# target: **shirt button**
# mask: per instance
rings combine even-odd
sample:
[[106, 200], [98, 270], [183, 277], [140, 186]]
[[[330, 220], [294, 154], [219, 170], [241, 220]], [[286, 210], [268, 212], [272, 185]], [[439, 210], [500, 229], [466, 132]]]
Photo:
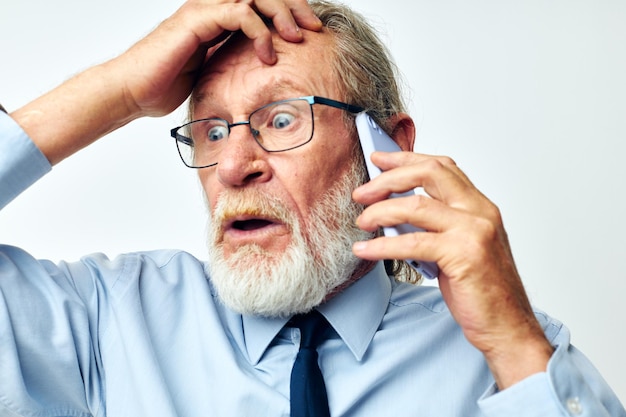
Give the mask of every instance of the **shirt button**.
[[578, 397], [573, 397], [566, 400], [566, 406], [569, 412], [573, 415], [578, 415], [582, 414], [583, 410], [582, 406]]

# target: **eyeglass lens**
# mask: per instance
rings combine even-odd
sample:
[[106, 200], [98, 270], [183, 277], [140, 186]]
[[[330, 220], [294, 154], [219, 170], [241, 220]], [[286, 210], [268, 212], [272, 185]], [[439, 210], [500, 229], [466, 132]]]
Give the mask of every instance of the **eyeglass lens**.
[[[256, 110], [249, 116], [249, 128], [258, 144], [264, 149], [272, 152], [288, 150], [302, 145], [310, 141], [313, 133], [313, 116], [312, 107], [306, 99], [292, 99], [271, 103]], [[191, 122], [180, 127], [177, 132], [177, 143], [180, 154], [185, 164], [191, 167], [209, 166], [218, 162], [220, 153], [224, 147], [232, 129], [242, 123], [229, 124], [225, 119], [204, 119]]]

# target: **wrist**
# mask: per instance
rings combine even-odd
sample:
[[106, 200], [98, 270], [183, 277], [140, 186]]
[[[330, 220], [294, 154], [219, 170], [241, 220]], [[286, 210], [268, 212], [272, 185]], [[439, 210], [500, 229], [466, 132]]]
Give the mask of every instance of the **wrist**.
[[541, 337], [531, 338], [525, 338], [509, 344], [507, 348], [494, 349], [485, 355], [486, 360], [499, 389], [503, 390], [535, 374], [547, 371], [548, 363], [554, 351], [554, 349], [541, 333]]

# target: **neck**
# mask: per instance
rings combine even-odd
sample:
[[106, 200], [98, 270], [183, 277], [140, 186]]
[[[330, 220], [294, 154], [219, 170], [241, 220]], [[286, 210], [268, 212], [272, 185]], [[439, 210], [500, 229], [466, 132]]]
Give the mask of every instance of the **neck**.
[[375, 267], [377, 261], [362, 260], [355, 269], [350, 278], [342, 284], [332, 289], [326, 297], [323, 302], [327, 302], [328, 301], [335, 296], [340, 293], [352, 284], [361, 278]]

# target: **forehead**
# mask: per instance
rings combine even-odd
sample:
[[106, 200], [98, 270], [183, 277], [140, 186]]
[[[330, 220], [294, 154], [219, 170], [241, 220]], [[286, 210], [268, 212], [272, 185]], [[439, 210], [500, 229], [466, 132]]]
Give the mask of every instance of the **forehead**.
[[330, 33], [303, 31], [304, 41], [298, 44], [287, 42], [274, 33], [273, 40], [278, 60], [275, 65], [267, 65], [260, 61], [254, 51], [252, 41], [240, 34], [228, 41], [207, 63], [194, 89], [192, 96], [192, 104], [194, 111], [209, 107], [222, 107], [240, 102], [249, 111], [268, 102], [305, 95], [322, 95], [341, 100], [339, 84], [332, 68], [335, 55], [334, 40]]

